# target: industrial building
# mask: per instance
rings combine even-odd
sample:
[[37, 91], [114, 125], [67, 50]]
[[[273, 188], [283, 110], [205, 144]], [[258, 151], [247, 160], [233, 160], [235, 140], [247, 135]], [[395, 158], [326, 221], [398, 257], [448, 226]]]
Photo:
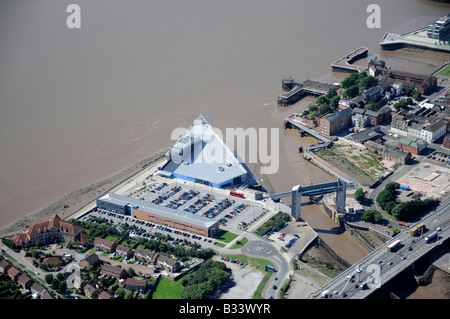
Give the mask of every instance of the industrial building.
[[168, 153], [169, 159], [168, 163], [159, 171], [160, 175], [170, 178], [174, 178], [202, 184], [218, 188], [226, 188], [242, 184], [247, 181], [247, 171], [234, 154], [223, 141], [221, 137], [216, 133], [206, 119], [200, 114], [186, 132], [170, 149]]
[[97, 208], [131, 216], [138, 219], [156, 224], [170, 227], [187, 232], [210, 237], [214, 235], [219, 230], [219, 222], [213, 219], [198, 215], [177, 210], [171, 208], [113, 193], [107, 193], [97, 199]]

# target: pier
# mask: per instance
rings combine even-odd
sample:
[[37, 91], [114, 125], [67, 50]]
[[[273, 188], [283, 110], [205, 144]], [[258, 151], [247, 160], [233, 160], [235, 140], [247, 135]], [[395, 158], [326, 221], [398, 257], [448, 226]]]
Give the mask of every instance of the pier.
[[313, 80], [307, 80], [301, 83], [295, 82], [293, 78], [290, 77], [282, 80], [282, 88], [285, 92], [278, 96], [278, 106], [286, 106], [295, 103], [304, 97], [308, 95], [319, 96], [326, 95], [330, 88], [338, 88], [337, 85], [325, 82]]
[[338, 71], [355, 72], [359, 73], [367, 70], [367, 67], [365, 67], [352, 64], [359, 59], [364, 58], [368, 56], [368, 47], [361, 47], [357, 49], [340, 58], [331, 64], [333, 71]]

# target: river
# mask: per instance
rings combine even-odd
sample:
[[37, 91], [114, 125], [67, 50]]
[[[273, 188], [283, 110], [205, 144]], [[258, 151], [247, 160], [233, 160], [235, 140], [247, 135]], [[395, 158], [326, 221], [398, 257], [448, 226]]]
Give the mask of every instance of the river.
[[[301, 109], [308, 99], [288, 108], [277, 109], [276, 98], [281, 92], [281, 79], [290, 75], [299, 81], [310, 79], [333, 81], [341, 80], [345, 74], [331, 72], [330, 63], [361, 45], [368, 46], [370, 55], [386, 60], [391, 68], [429, 74], [449, 59], [447, 54], [412, 52], [408, 51], [380, 52], [379, 42], [384, 32], [402, 32], [433, 21], [445, 14], [449, 6], [428, 1], [382, 0], [377, 2], [381, 9], [381, 29], [369, 29], [366, 24], [368, 1], [282, 0], [216, 0], [162, 1], [76, 0], [81, 9], [81, 29], [70, 29], [66, 27], [67, 7], [72, 1], [48, 0], [0, 1], [0, 143], [1, 155], [0, 178], [0, 227], [4, 227], [29, 214], [37, 211], [70, 192], [104, 178], [172, 144], [170, 134], [175, 127], [188, 127], [201, 112], [213, 126], [223, 130], [229, 127], [282, 128], [282, 120], [293, 111]], [[315, 166], [305, 163], [297, 151], [299, 143], [306, 143], [291, 133], [280, 131], [280, 170], [267, 178], [275, 191], [288, 191], [293, 185], [325, 182], [333, 179]], [[330, 230], [337, 226], [322, 213], [320, 207], [305, 206], [301, 215], [325, 238], [332, 241], [336, 250], [352, 263], [367, 253], [362, 248]]]

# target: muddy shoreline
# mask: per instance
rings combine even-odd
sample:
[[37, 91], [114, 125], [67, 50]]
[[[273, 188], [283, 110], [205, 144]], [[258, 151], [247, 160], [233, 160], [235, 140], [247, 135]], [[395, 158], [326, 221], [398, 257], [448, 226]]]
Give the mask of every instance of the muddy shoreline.
[[167, 150], [165, 149], [159, 151], [145, 159], [112, 175], [90, 185], [74, 191], [70, 193], [53, 203], [37, 212], [22, 218], [10, 225], [5, 227], [0, 230], [0, 238], [9, 237], [21, 232], [22, 229], [28, 226], [50, 218], [53, 214], [57, 213], [61, 218], [65, 219], [73, 214], [93, 200], [130, 177], [139, 172], [148, 166], [164, 157]]

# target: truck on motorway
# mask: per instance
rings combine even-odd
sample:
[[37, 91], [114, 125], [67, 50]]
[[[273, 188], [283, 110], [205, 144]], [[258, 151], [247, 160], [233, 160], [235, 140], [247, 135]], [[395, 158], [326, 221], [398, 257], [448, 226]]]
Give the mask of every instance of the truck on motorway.
[[416, 235], [421, 233], [424, 229], [425, 228], [425, 224], [423, 223], [421, 223], [411, 228], [409, 232], [411, 236], [416, 236]]
[[327, 298], [331, 295], [329, 291], [330, 290], [325, 290], [321, 293], [321, 297], [323, 298]]
[[394, 251], [400, 246], [401, 242], [401, 240], [396, 240], [387, 247], [387, 250], [392, 252], [393, 251]]
[[424, 241], [427, 243], [428, 243], [436, 237], [437, 237], [438, 233], [438, 231], [433, 231], [433, 232], [426, 236]]

